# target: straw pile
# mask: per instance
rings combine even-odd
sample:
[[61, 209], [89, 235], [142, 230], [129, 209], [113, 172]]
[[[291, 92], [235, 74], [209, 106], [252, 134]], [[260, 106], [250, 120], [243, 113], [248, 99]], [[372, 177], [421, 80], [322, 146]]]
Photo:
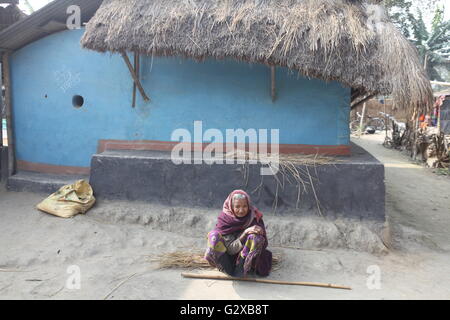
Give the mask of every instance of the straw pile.
[[[159, 263], [158, 269], [214, 269], [204, 258], [204, 252], [196, 251], [176, 251], [174, 252], [161, 254], [151, 259], [151, 261]], [[278, 270], [280, 268], [281, 260], [281, 254], [273, 254], [272, 265], [272, 271]]]

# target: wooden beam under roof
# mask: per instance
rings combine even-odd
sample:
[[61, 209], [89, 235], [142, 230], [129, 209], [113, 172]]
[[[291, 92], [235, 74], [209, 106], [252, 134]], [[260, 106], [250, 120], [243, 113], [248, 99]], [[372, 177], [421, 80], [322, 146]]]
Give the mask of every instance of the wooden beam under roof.
[[150, 101], [150, 99], [146, 94], [144, 89], [128, 57], [128, 56], [125, 52], [121, 52], [121, 54], [129, 70], [132, 77], [144, 100], [145, 101]]

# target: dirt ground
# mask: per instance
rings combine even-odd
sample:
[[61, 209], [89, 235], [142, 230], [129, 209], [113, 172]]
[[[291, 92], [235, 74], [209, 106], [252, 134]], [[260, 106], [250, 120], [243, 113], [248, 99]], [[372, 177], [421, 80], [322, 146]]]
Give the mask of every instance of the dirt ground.
[[[156, 263], [151, 261], [152, 255], [184, 248], [205, 248], [204, 235], [177, 228], [157, 229], [154, 224], [143, 223], [142, 218], [119, 213], [124, 206], [137, 212], [144, 207], [139, 203], [99, 201], [95, 207], [104, 208], [101, 215], [99, 209], [65, 220], [39, 212], [33, 207], [44, 198], [40, 194], [6, 192], [2, 186], [0, 194], [0, 299], [7, 299], [450, 299], [450, 177], [434, 175], [431, 170], [414, 164], [397, 151], [382, 148], [383, 133], [353, 139], [385, 164], [387, 197], [386, 207], [391, 235], [386, 237], [389, 253], [377, 254], [338, 248], [271, 248], [282, 255], [282, 266], [270, 275], [269, 279], [331, 283], [351, 286], [352, 290], [344, 290], [312, 287], [275, 285], [244, 282], [186, 279], [181, 277], [182, 270], [159, 270]], [[163, 207], [150, 206], [154, 212], [169, 210]], [[103, 213], [108, 210], [115, 212], [115, 220]], [[170, 226], [171, 214], [159, 218], [168, 220], [165, 226]], [[79, 280], [79, 287], [70, 284], [73, 279]], [[188, 227], [196, 221], [182, 221]], [[210, 274], [221, 274], [213, 270], [204, 272]]]

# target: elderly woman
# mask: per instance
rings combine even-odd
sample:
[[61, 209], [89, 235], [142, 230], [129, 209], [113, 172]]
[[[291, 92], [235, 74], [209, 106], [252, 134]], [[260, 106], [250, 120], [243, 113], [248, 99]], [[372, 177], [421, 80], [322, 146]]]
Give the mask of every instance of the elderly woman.
[[266, 250], [268, 243], [266, 232], [261, 212], [251, 204], [250, 198], [246, 192], [241, 190], [235, 190], [228, 196], [223, 205], [223, 210], [219, 215], [215, 229], [208, 233], [208, 247], [205, 254], [205, 259], [214, 267], [232, 276], [239, 277], [245, 277], [250, 271], [254, 271], [261, 276], [266, 276], [270, 273], [272, 262], [272, 255], [270, 251]]

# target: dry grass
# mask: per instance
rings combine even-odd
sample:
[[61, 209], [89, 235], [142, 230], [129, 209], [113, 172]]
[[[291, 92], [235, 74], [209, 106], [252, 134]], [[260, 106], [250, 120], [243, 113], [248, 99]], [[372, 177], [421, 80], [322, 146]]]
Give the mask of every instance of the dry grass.
[[[278, 203], [277, 203], [279, 191], [285, 188], [286, 182], [297, 187], [297, 195], [296, 206], [298, 209], [302, 193], [312, 193], [316, 202], [317, 212], [319, 216], [323, 217], [321, 206], [316, 190], [315, 184], [319, 182], [317, 171], [317, 167], [322, 165], [344, 161], [343, 160], [316, 154], [317, 155], [309, 155], [293, 154], [289, 155], [281, 154], [258, 154], [237, 149], [225, 154], [225, 158], [236, 160], [243, 165], [243, 171], [244, 185], [248, 186], [249, 170], [249, 165], [252, 163], [260, 162], [270, 168], [276, 181], [276, 188], [274, 200], [272, 208], [275, 214], [277, 209]], [[256, 192], [263, 186], [263, 176], [261, 176], [261, 180], [259, 185], [256, 189], [252, 190], [252, 194]]]
[[245, 151], [238, 149], [232, 151], [225, 154], [224, 158], [239, 160], [243, 162], [258, 161], [266, 164], [270, 163], [282, 165], [298, 165], [315, 166], [338, 162], [342, 161], [334, 157], [325, 156], [317, 154], [310, 154], [306, 155], [300, 154], [260, 154], [252, 152]]
[[[151, 258], [151, 261], [159, 263], [158, 268], [161, 269], [214, 269], [204, 258], [204, 252], [198, 251], [177, 251], [173, 252], [161, 254], [155, 257]], [[272, 271], [279, 270], [281, 263], [281, 254], [275, 254], [274, 252], [272, 262]]]
[[134, 51], [151, 56], [175, 56], [188, 57], [201, 61], [207, 58], [222, 59], [230, 58], [247, 62], [286, 67], [308, 77], [339, 81], [349, 87], [360, 90], [361, 95], [381, 94], [392, 95], [397, 106], [402, 107], [420, 106], [433, 100], [431, 86], [414, 47], [389, 20], [382, 6], [371, 0], [350, 1], [346, 0], [195, 0], [184, 1], [173, 0], [105, 0], [95, 15], [88, 24], [81, 42], [83, 47], [102, 52]]

